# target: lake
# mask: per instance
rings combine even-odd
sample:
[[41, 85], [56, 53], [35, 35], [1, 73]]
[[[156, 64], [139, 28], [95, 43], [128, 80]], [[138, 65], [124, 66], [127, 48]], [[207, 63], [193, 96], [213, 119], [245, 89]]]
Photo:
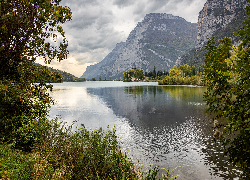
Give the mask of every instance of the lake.
[[[116, 127], [116, 131], [124, 151], [127, 151], [132, 160], [137, 164], [138, 160], [146, 170], [150, 165], [171, 170], [174, 169], [173, 174], [183, 176], [176, 179], [194, 180], [219, 179], [236, 179], [240, 172], [227, 161], [227, 157], [224, 157], [219, 143], [215, 142], [213, 138], [213, 119], [204, 113], [206, 106], [203, 97], [203, 92], [207, 89], [204, 87], [182, 86], [160, 86], [156, 83], [138, 82], [132, 82], [128, 83], [116, 81], [99, 82], [95, 82], [67, 82], [54, 84], [53, 92], [50, 92], [56, 103], [52, 106], [49, 114], [50, 118], [55, 118], [58, 114], [63, 122], [67, 122], [70, 126], [76, 119], [75, 127], [84, 124], [87, 129], [96, 129], [101, 127], [105, 129], [109, 126], [110, 128]], [[164, 169], [160, 170], [164, 174]]]

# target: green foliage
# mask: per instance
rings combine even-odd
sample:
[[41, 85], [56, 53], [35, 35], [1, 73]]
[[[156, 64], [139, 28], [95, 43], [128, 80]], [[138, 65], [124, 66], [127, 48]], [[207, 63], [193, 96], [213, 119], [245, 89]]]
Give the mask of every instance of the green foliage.
[[151, 71], [149, 71], [148, 75], [149, 77], [153, 77], [153, 72]]
[[[250, 106], [249, 100], [250, 94], [250, 80], [249, 76], [250, 72], [250, 49], [249, 43], [250, 29], [249, 31], [250, 19], [245, 22], [245, 27], [237, 33], [244, 39], [239, 47], [232, 46], [231, 40], [228, 38], [222, 39], [220, 45], [216, 46], [213, 39], [209, 40], [207, 47], [208, 52], [205, 59], [205, 74], [204, 79], [208, 84], [208, 89], [204, 96], [209, 107], [207, 111], [216, 114], [216, 119], [227, 118], [227, 124], [222, 124], [224, 127], [219, 137], [225, 148], [225, 153], [229, 155], [230, 159], [235, 165], [237, 164], [243, 171], [245, 177], [250, 177], [250, 110], [249, 112]], [[236, 134], [234, 138], [230, 138], [230, 134]], [[247, 8], [248, 14], [250, 14], [249, 8]]]
[[[10, 0], [1, 2], [1, 15], [0, 22], [1, 26], [0, 30], [1, 44], [1, 60], [6, 59], [2, 64], [1, 69], [1, 73], [10, 75], [8, 71], [11, 70], [13, 71], [20, 63], [20, 62], [24, 63], [29, 60], [34, 60], [34, 56], [42, 56], [48, 62], [55, 58], [59, 60], [59, 61], [65, 58], [67, 54], [67, 42], [62, 28], [60, 24], [65, 22], [71, 19], [71, 13], [69, 8], [65, 7], [59, 6], [60, 0], [56, 1], [50, 0], [39, 1], [35, 0], [27, 1], [29, 0], [21, 0], [19, 1]], [[56, 31], [63, 37], [63, 41], [57, 47], [57, 44], [54, 45], [49, 42], [46, 42], [46, 38], [50, 38], [56, 42], [57, 38]], [[12, 59], [13, 61], [9, 60]]]
[[186, 65], [181, 65], [178, 67], [175, 66], [171, 69], [170, 70], [169, 75], [165, 76], [164, 75], [164, 79], [159, 81], [158, 82], [159, 85], [196, 85], [203, 86], [205, 85], [203, 81], [202, 80], [202, 73], [198, 73], [195, 68], [194, 66], [190, 66], [185, 64]]
[[136, 72], [134, 70], [130, 70], [129, 69], [128, 74], [130, 77], [134, 76], [134, 72]]
[[131, 81], [131, 78], [130, 81], [129, 80], [128, 74], [129, 73], [125, 72], [124, 71], [123, 82], [129, 82]]
[[190, 76], [185, 77], [171, 76], [173, 77], [169, 76], [166, 76], [162, 81], [158, 81], [158, 84], [161, 85], [195, 85], [202, 86], [206, 85], [202, 82], [202, 76], [200, 75], [196, 75], [194, 76], [188, 77]]
[[180, 69], [182, 72], [182, 76], [184, 77], [188, 76], [192, 76], [196, 74], [196, 68], [194, 66], [190, 66], [186, 64], [182, 65], [181, 65], [177, 68]]
[[[47, 92], [47, 89], [52, 87], [49, 85], [36, 85], [32, 86], [27, 84], [20, 84], [13, 81], [4, 81], [0, 81], [0, 124], [0, 132], [1, 130], [0, 136], [1, 140], [7, 142], [11, 143], [15, 142], [16, 147], [21, 147], [25, 144], [29, 147], [22, 147], [28, 150], [32, 144], [33, 144], [34, 140], [29, 141], [23, 141], [22, 136], [20, 133], [22, 128], [27, 130], [26, 127], [30, 127], [34, 123], [38, 122], [43, 121], [47, 114], [48, 109], [52, 100]], [[33, 137], [31, 134], [30, 136], [35, 138], [37, 135], [33, 134]], [[21, 144], [17, 143], [20, 142]]]
[[170, 68], [169, 76], [173, 77], [174, 76], [180, 77], [182, 75], [183, 71], [175, 66], [171, 69]]
[[[38, 131], [33, 131], [30, 127], [37, 123], [43, 123], [46, 119], [48, 109], [53, 102], [49, 95], [47, 90], [53, 87], [45, 83], [47, 80], [52, 81], [56, 79], [61, 79], [60, 75], [45, 68], [40, 68], [34, 65], [35, 60], [37, 56], [43, 57], [48, 64], [52, 59], [56, 59], [60, 61], [66, 57], [68, 52], [67, 47], [68, 45], [63, 31], [60, 24], [61, 24], [71, 19], [71, 13], [69, 8], [65, 7], [59, 6], [60, 1], [44, 0], [44, 1], [30, 0], [32, 1], [24, 0], [17, 1], [11, 0], [1, 2], [0, 11], [1, 11], [0, 24], [0, 102], [0, 139], [4, 142], [12, 143], [15, 147], [30, 151], [39, 135]], [[57, 35], [61, 35], [63, 39], [59, 45], [56, 41]], [[54, 42], [50, 43], [45, 40], [50, 37]]]
[[146, 180], [155, 180], [157, 177], [157, 173], [158, 175], [159, 169], [156, 167], [154, 167], [153, 170], [151, 169], [150, 168], [145, 179]]
[[157, 72], [157, 77], [160, 77], [165, 74], [160, 70]]
[[32, 179], [34, 173], [35, 173], [34, 169], [35, 159], [31, 154], [26, 154], [21, 151], [17, 150], [13, 150], [9, 145], [6, 145], [0, 144], [0, 179], [18, 179], [23, 180]]
[[157, 77], [156, 76], [156, 68], [155, 65], [152, 73], [153, 74], [153, 78]]
[[144, 78], [146, 82], [150, 82], [150, 81], [152, 82], [153, 81], [157, 82], [158, 80], [162, 80], [167, 76], [165, 75], [169, 75], [169, 72], [165, 72], [167, 71], [165, 69], [163, 73], [162, 70], [156, 71], [155, 65], [153, 71], [145, 72], [145, 76]]
[[140, 69], [136, 69], [134, 73], [134, 77], [138, 80], [140, 80], [144, 79], [143, 69], [142, 68]]
[[144, 78], [143, 69], [136, 69], [134, 70], [130, 70], [126, 72], [124, 72], [123, 82], [131, 82], [133, 77], [134, 78], [135, 78], [136, 81], [143, 80]]

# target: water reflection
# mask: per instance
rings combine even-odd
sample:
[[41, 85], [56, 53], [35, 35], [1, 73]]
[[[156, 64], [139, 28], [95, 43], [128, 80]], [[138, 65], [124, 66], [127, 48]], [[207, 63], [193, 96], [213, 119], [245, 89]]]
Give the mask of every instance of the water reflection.
[[203, 104], [202, 93], [204, 92], [204, 88], [199, 88], [198, 92], [194, 91], [195, 87], [181, 87], [182, 89], [181, 91], [179, 87], [155, 86], [136, 86], [132, 87], [112, 88], [103, 88], [99, 89], [93, 88], [87, 88], [88, 93], [98, 96], [112, 109], [117, 116], [128, 119], [129, 122], [135, 126], [153, 129], [151, 128], [157, 127], [168, 126], [172, 124], [184, 122], [187, 116], [191, 116], [197, 113], [200, 109], [199, 104]]
[[111, 109], [102, 101], [100, 99], [98, 96], [88, 94], [85, 87], [62, 87], [58, 88], [55, 88], [52, 93], [52, 97], [56, 100], [56, 104], [51, 109], [49, 116], [54, 119], [57, 115], [61, 115], [61, 120], [71, 125], [76, 120], [75, 126], [79, 126], [83, 123], [87, 128], [94, 129], [101, 127], [105, 127], [109, 126], [113, 127], [118, 119]]
[[103, 127], [116, 125], [117, 133], [121, 140], [123, 149], [127, 150], [134, 160], [139, 159], [144, 165], [153, 164], [165, 168], [173, 169], [178, 166], [183, 166], [174, 172], [183, 176], [180, 179], [232, 179], [239, 174], [236, 169], [231, 166], [223, 155], [220, 150], [221, 146], [213, 141], [212, 133], [213, 135], [212, 120], [204, 115], [205, 104], [203, 100], [203, 93], [205, 88], [170, 86], [149, 86], [150, 84], [143, 86], [132, 84], [138, 86], [125, 85], [119, 82], [118, 86], [106, 84], [103, 87], [98, 84], [91, 85], [81, 84], [60, 87], [53, 93], [53, 97], [59, 102], [52, 109], [51, 116], [61, 113], [63, 120], [70, 121], [77, 120], [89, 128]]
[[[113, 88], [105, 88], [99, 89], [87, 88], [88, 93], [98, 96], [111, 108], [116, 115], [126, 120], [131, 128], [125, 128], [123, 124], [119, 129], [124, 148], [129, 151], [133, 158], [142, 160], [144, 164], [152, 164], [160, 166], [162, 168], [168, 168], [173, 169], [178, 166], [183, 166], [176, 170], [176, 174], [182, 175], [182, 179], [209, 179], [213, 178], [220, 179], [231, 179], [239, 175], [236, 169], [228, 163], [227, 159], [220, 150], [221, 146], [213, 141], [212, 133], [213, 135], [212, 120], [203, 113], [205, 109], [205, 103], [203, 100], [204, 87], [200, 87], [156, 86], [137, 86], [133, 87]], [[127, 132], [122, 133], [123, 127]]]

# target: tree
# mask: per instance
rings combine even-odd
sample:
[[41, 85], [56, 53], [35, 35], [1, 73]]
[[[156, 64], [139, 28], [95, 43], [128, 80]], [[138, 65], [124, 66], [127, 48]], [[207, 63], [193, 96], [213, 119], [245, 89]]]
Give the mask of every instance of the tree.
[[178, 76], [176, 77], [181, 76], [182, 72], [183, 74], [182, 70], [178, 69], [175, 65], [171, 70], [170, 68], [169, 76]]
[[157, 74], [156, 73], [156, 67], [154, 66], [153, 74], [153, 78], [155, 78]]
[[[67, 7], [59, 6], [60, 0], [8, 0], [1, 1], [0, 8], [1, 15], [0, 18], [0, 105], [0, 137], [2, 141], [15, 144], [14, 146], [25, 150], [29, 150], [37, 139], [38, 139], [42, 132], [33, 127], [40, 123], [41, 128], [46, 128], [41, 124], [45, 124], [45, 120], [47, 115], [48, 109], [53, 101], [47, 92], [48, 88], [52, 89], [52, 85], [46, 85], [46, 80], [53, 80], [60, 77], [57, 73], [51, 72], [45, 67], [38, 67], [33, 64], [37, 57], [43, 57], [46, 63], [50, 63], [52, 59], [56, 59], [60, 61], [67, 57], [68, 52], [67, 49], [68, 44], [63, 30], [60, 24], [64, 23], [71, 19], [71, 10]], [[57, 35], [62, 36], [62, 43], [57, 42]]]
[[143, 69], [142, 68], [140, 69], [136, 69], [134, 73], [134, 77], [138, 79], [136, 80], [140, 80], [144, 79]]
[[164, 75], [169, 75], [169, 71], [165, 71], [164, 69]]
[[129, 77], [135, 76], [134, 75], [135, 71], [133, 70], [129, 70], [128, 73]]
[[[208, 85], [207, 91], [204, 96], [208, 106], [208, 112], [215, 114], [215, 126], [218, 127], [218, 123], [224, 127], [221, 132], [217, 128], [217, 134], [224, 146], [225, 153], [229, 155], [230, 159], [235, 165], [237, 164], [243, 171], [245, 177], [250, 177], [250, 104], [249, 100], [250, 94], [250, 80], [249, 76], [250, 72], [250, 21], [249, 17], [248, 20], [244, 21], [245, 25], [243, 29], [234, 34], [242, 36], [242, 43], [237, 47], [232, 45], [231, 39], [227, 38], [220, 40], [220, 45], [216, 47], [214, 40], [210, 39], [206, 47], [208, 51], [205, 56], [205, 74], [204, 79]], [[222, 117], [227, 119], [227, 124], [223, 124], [219, 121]], [[247, 6], [247, 14], [250, 15], [250, 10]], [[234, 134], [234, 138], [230, 138], [232, 134]]]
[[150, 71], [149, 70], [148, 77], [153, 77], [153, 73], [154, 72]]
[[163, 73], [160, 69], [157, 73], [157, 76], [160, 77], [164, 74]]
[[190, 66], [186, 64], [182, 65], [181, 65], [177, 68], [181, 70], [182, 70], [183, 76], [183, 77], [195, 75], [194, 73], [193, 75], [193, 69], [195, 69], [195, 67], [194, 66]]

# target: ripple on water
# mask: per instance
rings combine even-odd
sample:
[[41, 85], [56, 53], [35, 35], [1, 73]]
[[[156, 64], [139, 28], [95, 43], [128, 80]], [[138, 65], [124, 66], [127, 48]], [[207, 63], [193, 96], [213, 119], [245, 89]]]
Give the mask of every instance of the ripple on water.
[[[213, 129], [207, 127], [207, 124], [200, 123], [201, 119], [192, 117], [188, 117], [185, 122], [169, 126], [153, 128], [153, 131], [148, 129], [143, 129], [136, 127], [130, 126], [126, 119], [123, 119], [123, 122], [116, 132], [121, 132], [118, 135], [123, 143], [122, 147], [131, 147], [124, 149], [128, 150], [133, 160], [139, 159], [146, 169], [150, 163], [159, 166], [160, 168], [173, 169], [179, 166], [174, 172], [175, 175], [182, 175], [182, 179], [214, 179], [212, 178], [221, 179], [235, 176], [240, 173], [230, 167], [223, 168], [223, 164], [228, 164], [227, 158], [223, 157], [223, 153], [218, 149], [220, 148], [219, 144], [212, 141], [212, 137], [205, 134], [212, 133]], [[205, 133], [204, 128], [210, 131]], [[160, 171], [164, 174], [164, 169]]]

